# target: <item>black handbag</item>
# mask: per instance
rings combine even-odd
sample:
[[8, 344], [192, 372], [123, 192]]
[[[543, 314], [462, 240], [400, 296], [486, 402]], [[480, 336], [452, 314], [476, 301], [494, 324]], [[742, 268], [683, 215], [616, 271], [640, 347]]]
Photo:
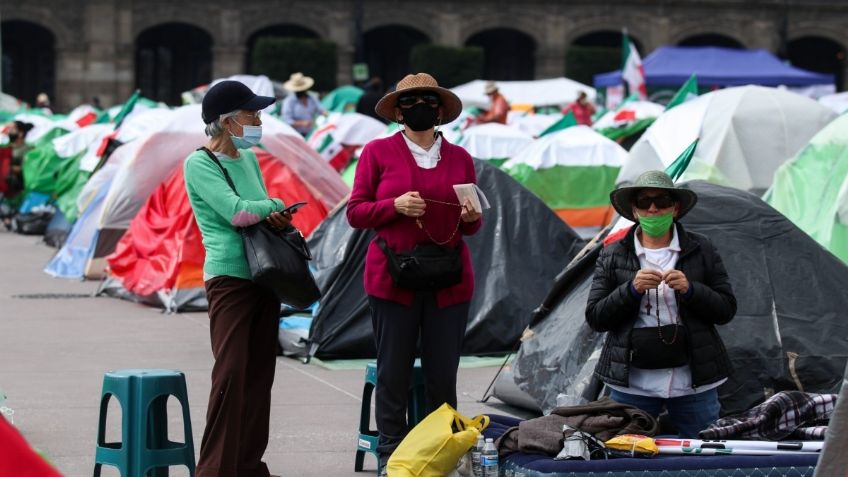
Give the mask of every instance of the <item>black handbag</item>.
[[[322, 296], [309, 268], [308, 261], [312, 260], [312, 255], [301, 232], [292, 225], [283, 230], [275, 229], [263, 221], [254, 225], [239, 229], [243, 242], [245, 254], [254, 282], [271, 290], [281, 302], [295, 308], [307, 308]], [[228, 184], [238, 196], [238, 193], [227, 171], [213, 153], [205, 148], [200, 148], [221, 168]]]
[[461, 282], [463, 269], [460, 247], [452, 248], [441, 246], [434, 243], [423, 243], [416, 246], [412, 251], [404, 253], [394, 252], [389, 248], [384, 239], [378, 238], [377, 243], [387, 257], [389, 273], [395, 285], [402, 288], [419, 291], [432, 291], [452, 286]]
[[[688, 343], [683, 325], [677, 324], [672, 324], [659, 327], [653, 327], [633, 328], [631, 335], [631, 347], [630, 362], [632, 366], [643, 369], [663, 369], [679, 367], [688, 364]], [[671, 337], [675, 338], [670, 342], [664, 341], [662, 337]], [[660, 335], [660, 327], [662, 332]]]

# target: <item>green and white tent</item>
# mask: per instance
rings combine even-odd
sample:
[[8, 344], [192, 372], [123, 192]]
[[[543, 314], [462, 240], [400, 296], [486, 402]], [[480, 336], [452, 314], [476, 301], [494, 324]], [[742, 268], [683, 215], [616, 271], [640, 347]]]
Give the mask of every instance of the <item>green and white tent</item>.
[[499, 166], [533, 142], [532, 136], [515, 128], [497, 123], [489, 123], [468, 128], [464, 133], [458, 144], [469, 152], [472, 157], [488, 161], [494, 165]]
[[766, 193], [765, 200], [837, 257], [848, 264], [848, 116], [842, 115], [822, 130], [790, 161], [782, 165], [776, 172], [773, 187]]
[[514, 157], [503, 164], [502, 168], [514, 178], [538, 196], [573, 228], [599, 228], [610, 222], [613, 214], [608, 195], [615, 188], [615, 180], [627, 156], [627, 151], [613, 141], [601, 135], [588, 126], [578, 125], [537, 139]]
[[835, 118], [834, 112], [809, 98], [781, 89], [758, 86], [744, 86], [724, 89], [706, 94], [667, 111], [654, 122], [630, 150], [630, 155], [617, 180], [618, 184], [631, 182], [646, 170], [663, 170], [677, 158], [679, 154], [697, 139], [698, 143], [691, 161], [680, 181], [700, 179], [718, 184], [761, 193], [771, 186], [775, 172], [781, 164], [794, 156], [814, 135]]

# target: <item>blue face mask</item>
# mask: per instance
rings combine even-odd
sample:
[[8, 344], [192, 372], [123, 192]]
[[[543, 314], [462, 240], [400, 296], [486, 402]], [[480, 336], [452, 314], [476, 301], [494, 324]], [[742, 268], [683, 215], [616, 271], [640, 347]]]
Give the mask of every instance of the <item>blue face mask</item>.
[[248, 149], [259, 144], [262, 136], [262, 130], [261, 126], [255, 126], [243, 125], [236, 123], [242, 126], [243, 132], [242, 136], [236, 136], [230, 133], [233, 144], [237, 149]]

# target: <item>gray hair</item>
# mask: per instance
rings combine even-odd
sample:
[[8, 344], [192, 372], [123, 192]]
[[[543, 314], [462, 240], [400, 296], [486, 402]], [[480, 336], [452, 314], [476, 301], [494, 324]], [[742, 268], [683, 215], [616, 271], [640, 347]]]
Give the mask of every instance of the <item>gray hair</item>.
[[217, 137], [226, 131], [222, 123], [223, 120], [230, 117], [235, 117], [239, 112], [239, 110], [235, 110], [221, 115], [216, 119], [211, 122], [205, 126], [205, 134], [210, 137]]

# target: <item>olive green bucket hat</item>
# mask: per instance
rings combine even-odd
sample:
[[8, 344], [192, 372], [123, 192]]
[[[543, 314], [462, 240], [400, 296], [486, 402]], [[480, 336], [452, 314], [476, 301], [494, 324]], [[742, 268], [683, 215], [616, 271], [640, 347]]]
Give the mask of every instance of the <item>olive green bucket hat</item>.
[[693, 208], [698, 199], [696, 194], [688, 189], [677, 188], [669, 175], [661, 171], [648, 171], [643, 173], [638, 177], [633, 185], [619, 188], [610, 193], [610, 201], [614, 208], [623, 217], [632, 221], [636, 221], [632, 211], [633, 203], [639, 191], [645, 189], [662, 189], [670, 191], [680, 205], [677, 219], [681, 218]]

